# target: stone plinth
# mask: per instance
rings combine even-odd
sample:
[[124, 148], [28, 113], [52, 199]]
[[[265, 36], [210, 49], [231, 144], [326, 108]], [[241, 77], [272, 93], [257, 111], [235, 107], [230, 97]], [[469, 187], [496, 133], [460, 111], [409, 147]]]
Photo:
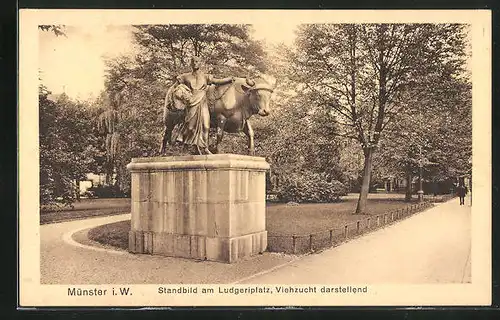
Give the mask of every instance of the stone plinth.
[[131, 171], [132, 207], [131, 211], [132, 219], [129, 237], [129, 252], [144, 253], [198, 259], [204, 259], [231, 263], [241, 258], [265, 251], [267, 244], [267, 233], [265, 227], [265, 171], [270, 167], [264, 158], [229, 154], [220, 155], [134, 158], [127, 168]]

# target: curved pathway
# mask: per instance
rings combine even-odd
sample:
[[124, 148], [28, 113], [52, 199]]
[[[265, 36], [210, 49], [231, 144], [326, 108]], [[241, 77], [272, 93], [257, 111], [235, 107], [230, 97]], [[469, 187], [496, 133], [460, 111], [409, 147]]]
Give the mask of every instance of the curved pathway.
[[470, 281], [470, 206], [458, 206], [457, 198], [380, 230], [368, 234], [335, 248], [329, 249], [317, 254], [298, 257], [287, 255], [267, 253], [231, 264], [147, 255], [135, 255], [124, 251], [112, 250], [99, 246], [90, 246], [76, 242], [72, 236], [75, 232], [104, 224], [130, 219], [130, 214], [58, 223], [40, 226], [41, 238], [41, 284], [132, 284], [151, 283], [155, 284], [184, 283], [344, 283], [456, 283]]
[[226, 264], [214, 262], [137, 254], [131, 254], [122, 250], [107, 249], [102, 246], [90, 246], [76, 242], [71, 236], [79, 231], [91, 228], [100, 225], [130, 219], [130, 214], [120, 215], [44, 225], [40, 226], [41, 246], [41, 284], [138, 284], [147, 283], [151, 284], [188, 283], [230, 283], [266, 270], [272, 269], [297, 259], [293, 256], [271, 253], [267, 253], [232, 264]]

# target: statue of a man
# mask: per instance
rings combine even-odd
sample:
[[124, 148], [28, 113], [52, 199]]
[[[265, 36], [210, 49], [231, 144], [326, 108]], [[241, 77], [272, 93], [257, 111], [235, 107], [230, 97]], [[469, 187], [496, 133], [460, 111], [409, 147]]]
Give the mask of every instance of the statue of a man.
[[195, 146], [198, 154], [211, 154], [208, 148], [208, 141], [210, 125], [210, 115], [207, 96], [207, 89], [210, 84], [221, 85], [233, 82], [234, 78], [232, 77], [220, 79], [215, 79], [212, 75], [204, 73], [201, 69], [202, 62], [199, 57], [194, 56], [191, 61], [192, 72], [182, 74], [177, 77], [177, 84], [186, 86], [190, 92], [189, 102], [186, 107], [184, 122], [179, 130], [180, 137], [177, 138], [178, 141], [182, 141], [186, 146]]

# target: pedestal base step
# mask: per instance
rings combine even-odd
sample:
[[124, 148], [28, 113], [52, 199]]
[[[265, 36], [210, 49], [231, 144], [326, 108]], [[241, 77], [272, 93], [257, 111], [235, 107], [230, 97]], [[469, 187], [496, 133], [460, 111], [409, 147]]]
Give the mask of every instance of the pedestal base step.
[[231, 238], [213, 237], [165, 233], [142, 231], [129, 231], [129, 251], [133, 253], [140, 253], [155, 254], [174, 257], [179, 257], [232, 263], [241, 258], [264, 252], [267, 246], [267, 231], [259, 232]]

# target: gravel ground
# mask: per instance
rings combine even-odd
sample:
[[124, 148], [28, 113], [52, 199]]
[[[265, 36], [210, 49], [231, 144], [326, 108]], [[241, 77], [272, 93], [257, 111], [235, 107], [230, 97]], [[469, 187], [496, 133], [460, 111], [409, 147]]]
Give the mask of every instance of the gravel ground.
[[[231, 283], [255, 274], [297, 259], [293, 256], [271, 253], [266, 253], [232, 264], [157, 256], [133, 254], [122, 251], [118, 254], [110, 252], [93, 250], [72, 245], [63, 240], [67, 234], [79, 229], [88, 229], [101, 224], [110, 223], [122, 220], [130, 219], [130, 215], [116, 216], [90, 219], [44, 225], [40, 227], [41, 237], [41, 284], [48, 284], [177, 284], [202, 284], [206, 283], [215, 284], [219, 283], [224, 284]], [[85, 236], [85, 230], [75, 236], [77, 238]]]

